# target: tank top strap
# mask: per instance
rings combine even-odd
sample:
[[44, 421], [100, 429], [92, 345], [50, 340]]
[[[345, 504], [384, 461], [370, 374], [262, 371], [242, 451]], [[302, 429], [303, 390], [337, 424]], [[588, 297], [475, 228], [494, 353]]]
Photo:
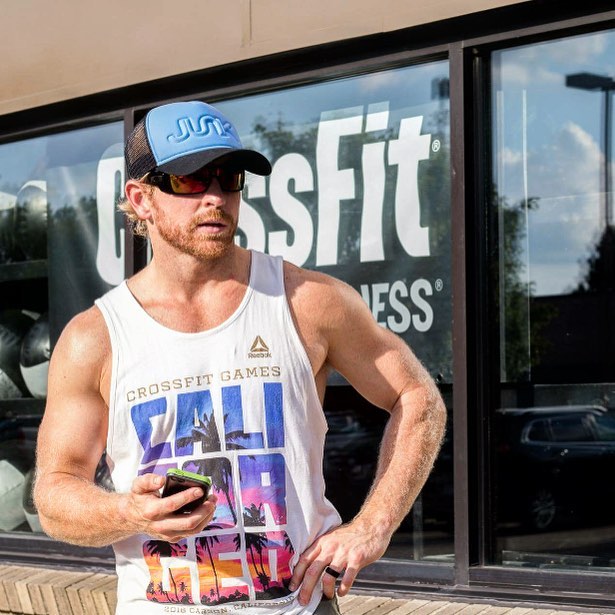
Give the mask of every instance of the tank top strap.
[[101, 312], [107, 324], [112, 343], [121, 333], [123, 329], [130, 330], [138, 319], [140, 315], [135, 306], [135, 301], [128, 288], [126, 279], [117, 286], [101, 297], [95, 300], [95, 304]]
[[283, 260], [281, 256], [273, 256], [254, 251], [250, 252], [252, 258], [251, 265], [250, 284], [257, 293], [271, 297], [283, 297], [285, 293], [283, 265]]

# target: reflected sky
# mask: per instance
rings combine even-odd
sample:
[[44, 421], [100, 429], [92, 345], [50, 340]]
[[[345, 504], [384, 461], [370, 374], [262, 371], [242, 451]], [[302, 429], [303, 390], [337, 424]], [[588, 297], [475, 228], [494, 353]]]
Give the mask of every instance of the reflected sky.
[[[292, 128], [296, 135], [317, 126], [321, 113], [352, 107], [387, 103], [391, 116], [388, 126], [395, 126], [399, 118], [414, 115], [425, 115], [425, 133], [433, 129], [433, 102], [432, 81], [440, 79], [448, 79], [448, 62], [443, 61], [383, 71], [282, 90], [249, 96], [227, 101], [218, 101], [213, 104], [232, 119], [242, 137], [244, 143], [254, 147], [259, 145], [254, 139], [253, 129], [255, 122], [260, 121], [271, 127], [281, 121], [286, 129]], [[448, 132], [448, 120], [444, 129]], [[445, 107], [448, 111], [448, 100]]]
[[[119, 155], [123, 155], [121, 149], [123, 141], [123, 125], [120, 121], [107, 124], [64, 132], [57, 134], [0, 145], [0, 194], [6, 199], [14, 198], [21, 187], [28, 181], [46, 181], [49, 170], [62, 167], [68, 169], [81, 165], [87, 165], [100, 160], [109, 142], [117, 142], [120, 146]], [[95, 196], [96, 184], [89, 179], [75, 174], [79, 181], [73, 188], [73, 192], [79, 196]], [[78, 199], [66, 196], [60, 206], [71, 205]]]
[[535, 296], [568, 293], [577, 286], [584, 272], [584, 264], [604, 229], [605, 221], [602, 164], [604, 118], [604, 93], [577, 89], [566, 86], [566, 75], [584, 72], [615, 78], [615, 30], [496, 52], [493, 57], [494, 157], [494, 182], [498, 194], [510, 207], [532, 197], [537, 199], [537, 208], [527, 212], [524, 237], [522, 242], [526, 267], [523, 277], [533, 283]]
[[21, 187], [29, 180], [44, 180], [43, 176], [46, 169], [46, 137], [26, 140], [0, 145], [0, 194], [8, 201], [13, 201]]

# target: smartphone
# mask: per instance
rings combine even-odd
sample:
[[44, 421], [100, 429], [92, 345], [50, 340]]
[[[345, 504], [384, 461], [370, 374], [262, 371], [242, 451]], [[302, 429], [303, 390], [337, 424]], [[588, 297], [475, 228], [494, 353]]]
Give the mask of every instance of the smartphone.
[[174, 514], [188, 514], [202, 504], [209, 495], [211, 487], [211, 479], [210, 477], [178, 469], [168, 469], [166, 476], [166, 481], [162, 491], [162, 497], [166, 497], [187, 489], [194, 487], [200, 487], [203, 491], [204, 495], [176, 510]]

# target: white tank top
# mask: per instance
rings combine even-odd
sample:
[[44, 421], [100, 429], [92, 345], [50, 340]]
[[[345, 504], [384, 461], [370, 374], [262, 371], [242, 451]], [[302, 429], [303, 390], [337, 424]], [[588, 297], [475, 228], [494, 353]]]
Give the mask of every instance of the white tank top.
[[177, 332], [161, 325], [145, 312], [124, 282], [96, 301], [108, 327], [112, 349], [112, 370], [107, 451], [116, 491], [128, 492], [136, 475], [151, 472], [163, 475], [168, 468], [179, 468], [211, 476], [218, 501], [215, 518], [204, 532], [174, 545], [139, 534], [115, 544], [118, 578], [118, 615], [155, 615], [167, 613], [230, 613], [238, 610], [259, 615], [312, 613], [321, 599], [321, 591], [316, 591], [309, 606], [302, 608], [287, 587], [299, 555], [319, 536], [342, 522], [332, 504], [326, 499], [322, 468], [324, 439], [327, 426], [316, 388], [310, 362], [294, 325], [285, 294], [282, 259], [252, 251], [249, 286], [239, 307], [225, 322], [212, 329], [196, 333]]

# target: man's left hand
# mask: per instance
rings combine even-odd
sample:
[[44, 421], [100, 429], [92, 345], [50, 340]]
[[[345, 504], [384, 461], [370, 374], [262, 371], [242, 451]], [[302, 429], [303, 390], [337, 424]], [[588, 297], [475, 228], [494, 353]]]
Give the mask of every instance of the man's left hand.
[[335, 594], [336, 577], [330, 573], [326, 572], [327, 568], [340, 573], [338, 595], [343, 596], [349, 592], [359, 571], [364, 567], [380, 558], [384, 553], [390, 541], [390, 536], [377, 533], [370, 525], [356, 519], [352, 522], [341, 526], [321, 536], [304, 551], [294, 569], [289, 589], [294, 592], [300, 585], [299, 602], [304, 606], [309, 603], [314, 589], [322, 576], [324, 595], [329, 598], [333, 598]]

